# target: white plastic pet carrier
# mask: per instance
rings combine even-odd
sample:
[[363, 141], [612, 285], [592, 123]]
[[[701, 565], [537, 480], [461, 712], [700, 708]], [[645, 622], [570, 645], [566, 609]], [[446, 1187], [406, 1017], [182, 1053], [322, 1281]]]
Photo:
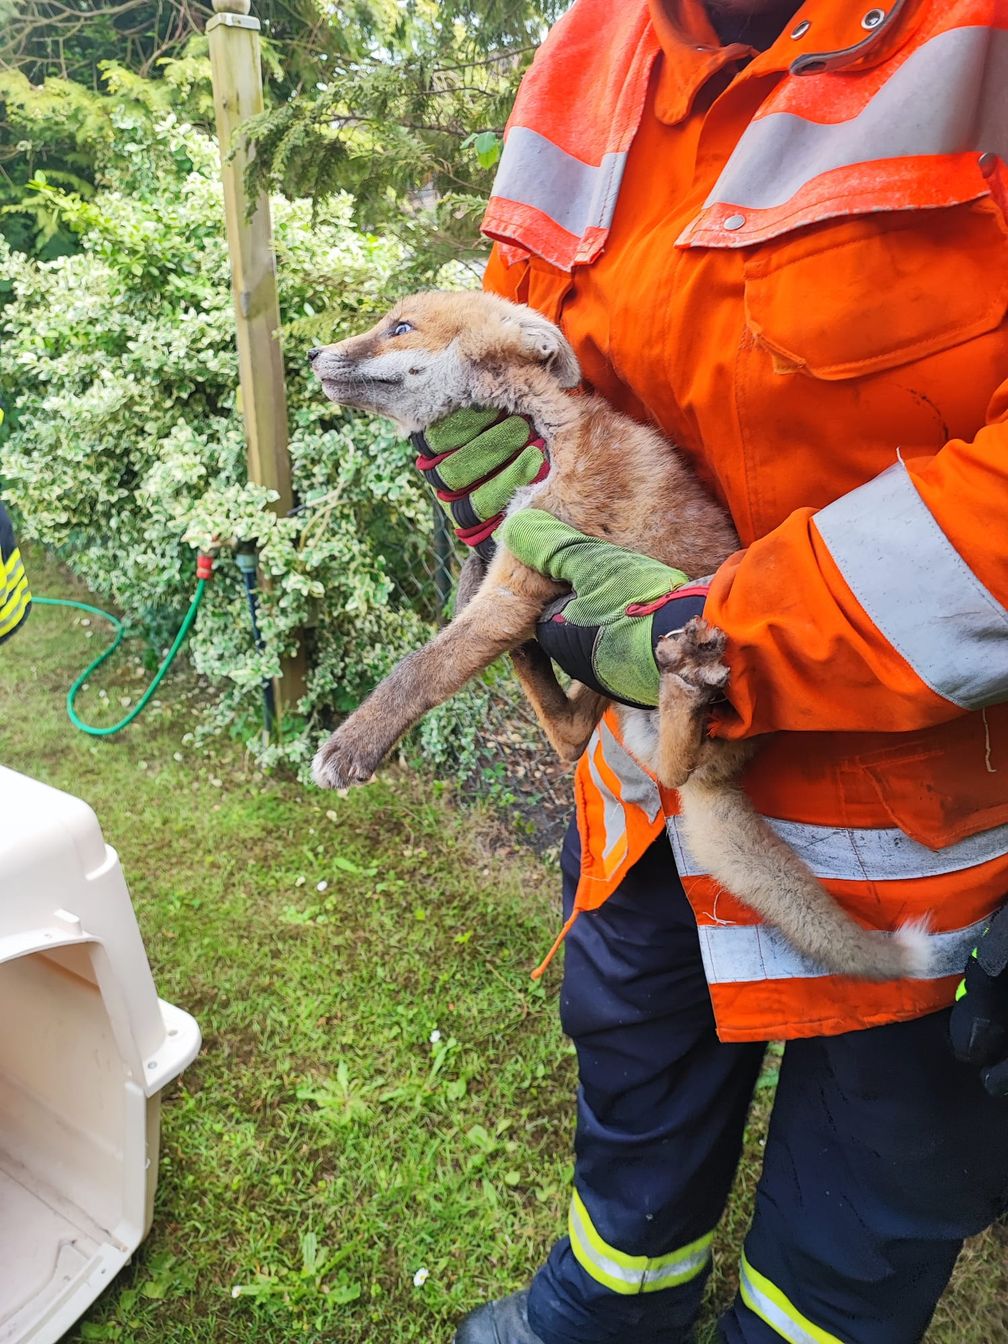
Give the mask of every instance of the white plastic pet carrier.
[[193, 1060], [201, 1043], [194, 1018], [159, 999], [116, 852], [106, 845], [94, 813], [83, 801], [0, 767], [0, 1344], [52, 1344], [67, 1331], [123, 1266], [149, 1230], [157, 1175], [161, 1090]]

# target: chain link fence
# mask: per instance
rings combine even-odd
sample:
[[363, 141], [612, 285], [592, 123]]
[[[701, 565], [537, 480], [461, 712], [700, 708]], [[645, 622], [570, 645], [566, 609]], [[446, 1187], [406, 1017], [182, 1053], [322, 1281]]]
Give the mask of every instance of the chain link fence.
[[[472, 693], [479, 717], [462, 730], [472, 740], [449, 751], [433, 766], [437, 772], [451, 778], [465, 798], [486, 798], [506, 812], [515, 829], [541, 851], [559, 845], [573, 808], [571, 769], [560, 762], [547, 741], [507, 661], [503, 659], [489, 667]], [[397, 580], [392, 605], [406, 605], [438, 627], [450, 618], [456, 584], [464, 558], [440, 507], [434, 503], [429, 541], [420, 568]]]

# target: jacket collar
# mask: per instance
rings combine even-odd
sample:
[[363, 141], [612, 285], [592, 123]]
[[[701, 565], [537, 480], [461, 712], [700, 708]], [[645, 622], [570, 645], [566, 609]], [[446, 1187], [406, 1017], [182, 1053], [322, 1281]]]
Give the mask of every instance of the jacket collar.
[[735, 63], [752, 58], [757, 54], [752, 47], [739, 43], [722, 45], [701, 0], [647, 0], [650, 18], [662, 52], [656, 97], [655, 110], [659, 120], [667, 124], [676, 124], [687, 116], [698, 92], [718, 72]]
[[806, 0], [771, 47], [761, 53], [739, 42], [722, 47], [701, 0], [647, 0], [651, 21], [663, 52], [655, 109], [660, 121], [674, 125], [687, 115], [699, 90], [718, 72], [736, 62], [748, 61], [754, 74], [789, 73], [798, 76], [865, 68], [887, 57], [906, 40], [933, 0], [883, 0], [878, 5], [862, 0]]

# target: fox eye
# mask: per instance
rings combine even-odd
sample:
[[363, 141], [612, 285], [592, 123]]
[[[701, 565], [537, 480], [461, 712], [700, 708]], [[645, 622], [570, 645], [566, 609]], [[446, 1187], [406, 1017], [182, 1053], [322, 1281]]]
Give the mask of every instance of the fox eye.
[[400, 320], [392, 329], [390, 335], [393, 337], [404, 335], [414, 329], [412, 323], [405, 320]]

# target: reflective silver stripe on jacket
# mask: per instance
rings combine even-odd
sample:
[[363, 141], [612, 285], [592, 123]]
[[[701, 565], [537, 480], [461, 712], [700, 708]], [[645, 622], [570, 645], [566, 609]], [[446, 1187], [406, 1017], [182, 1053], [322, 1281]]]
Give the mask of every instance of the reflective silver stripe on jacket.
[[[938, 850], [931, 850], [897, 828], [873, 828], [833, 827], [765, 817], [761, 819], [800, 857], [817, 878], [875, 882], [929, 878], [964, 870], [1008, 855], [1008, 823], [977, 833]], [[667, 817], [667, 828], [679, 874], [684, 877], [705, 875], [706, 870], [695, 859], [687, 848], [679, 817]]]
[[[937, 851], [930, 850], [897, 828], [852, 828], [830, 827], [763, 817], [764, 822], [800, 856], [817, 878], [878, 882], [925, 878], [968, 869], [1008, 854], [1008, 824], [976, 834]], [[776, 979], [809, 978], [830, 974], [827, 970], [799, 954], [774, 928], [766, 925], [714, 924], [699, 926], [701, 951], [708, 983], [719, 984]], [[959, 929], [929, 935], [928, 980], [961, 973], [988, 921], [984, 920]], [[705, 871], [688, 851], [678, 817], [667, 818], [667, 829], [680, 877], [701, 876]]]
[[550, 218], [569, 233], [580, 239], [592, 227], [608, 228], [612, 220], [627, 156], [625, 152], [612, 152], [605, 155], [599, 165], [591, 165], [568, 153], [536, 131], [515, 125], [508, 133], [491, 195], [533, 207]]
[[608, 861], [616, 846], [626, 835], [626, 824], [625, 815], [621, 801], [607, 785], [597, 767], [594, 757], [595, 739], [589, 742], [587, 760], [590, 777], [603, 803], [603, 818], [604, 834], [602, 855], [603, 861]]
[[979, 581], [939, 527], [901, 463], [816, 513], [812, 521], [844, 578], [870, 618], [926, 685], [944, 698], [964, 708], [975, 709], [1008, 698], [1008, 611]]
[[[701, 953], [708, 984], [723, 984], [769, 980], [814, 978], [835, 974], [804, 957], [793, 948], [776, 929], [768, 925], [725, 925], [698, 925]], [[979, 938], [989, 923], [988, 918], [966, 927], [928, 935], [928, 966], [926, 972], [915, 978], [936, 979], [962, 974]]]
[[[704, 206], [718, 203], [758, 209], [781, 207], [816, 177], [834, 170], [875, 161], [979, 151], [1008, 155], [1008, 30], [971, 25], [938, 34], [909, 55], [858, 114], [840, 123], [815, 122], [791, 113], [770, 113], [753, 121], [742, 135]], [[982, 183], [978, 177], [977, 195], [982, 194]]]
[[[636, 805], [643, 809], [650, 821], [654, 821], [661, 809], [660, 793], [656, 784], [619, 742], [604, 721], [599, 723], [586, 748], [586, 758], [590, 777], [602, 801], [604, 833], [602, 861], [608, 861], [619, 843], [626, 842], [626, 805]], [[620, 790], [618, 795], [611, 790], [597, 767], [595, 756], [600, 744], [606, 765], [616, 775]]]
[[636, 805], [642, 808], [650, 821], [654, 821], [661, 809], [661, 800], [659, 790], [654, 780], [620, 743], [603, 720], [596, 729], [606, 763], [619, 779], [623, 800], [627, 803]]

